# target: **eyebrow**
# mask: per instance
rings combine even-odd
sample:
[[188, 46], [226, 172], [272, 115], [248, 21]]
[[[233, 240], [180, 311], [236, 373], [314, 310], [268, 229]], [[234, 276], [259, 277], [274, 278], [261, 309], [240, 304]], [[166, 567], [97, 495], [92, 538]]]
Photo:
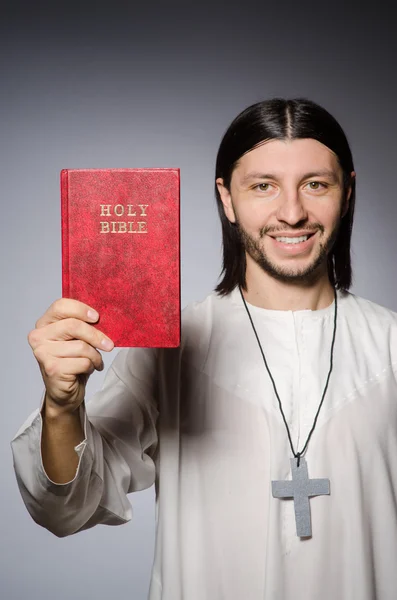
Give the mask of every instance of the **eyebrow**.
[[[326, 177], [330, 179], [335, 182], [339, 181], [335, 172], [331, 170], [327, 169], [322, 170], [314, 171], [306, 173], [301, 179], [307, 179], [315, 177]], [[254, 172], [250, 172], [241, 180], [241, 184], [245, 184], [253, 179], [274, 179], [276, 180], [280, 178], [276, 174], [268, 173]]]

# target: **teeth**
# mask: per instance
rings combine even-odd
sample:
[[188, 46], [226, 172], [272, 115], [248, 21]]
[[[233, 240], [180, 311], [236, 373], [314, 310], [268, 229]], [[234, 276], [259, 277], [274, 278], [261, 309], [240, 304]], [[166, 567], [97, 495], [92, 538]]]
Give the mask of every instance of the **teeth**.
[[293, 238], [289, 237], [276, 237], [276, 239], [278, 242], [294, 244], [306, 241], [307, 240], [309, 236], [305, 235], [307, 236], [302, 236]]

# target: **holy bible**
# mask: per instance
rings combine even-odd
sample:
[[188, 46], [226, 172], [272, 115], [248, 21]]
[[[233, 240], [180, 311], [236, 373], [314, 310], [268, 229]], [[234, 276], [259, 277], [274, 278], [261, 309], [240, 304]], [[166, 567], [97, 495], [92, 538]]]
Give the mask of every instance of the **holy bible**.
[[159, 169], [65, 169], [61, 171], [62, 284], [62, 296], [79, 300], [95, 308], [101, 315], [95, 326], [111, 338], [117, 347], [177, 347], [180, 343], [180, 169]]

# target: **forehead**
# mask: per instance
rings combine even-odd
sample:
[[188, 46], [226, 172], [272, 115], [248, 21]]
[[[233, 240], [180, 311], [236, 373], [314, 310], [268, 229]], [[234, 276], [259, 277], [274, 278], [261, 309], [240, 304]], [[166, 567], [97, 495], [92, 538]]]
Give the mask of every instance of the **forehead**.
[[302, 176], [306, 173], [325, 170], [331, 170], [337, 174], [341, 172], [337, 157], [328, 147], [313, 139], [306, 138], [291, 140], [272, 140], [264, 143], [250, 151], [240, 158], [233, 174], [240, 181], [251, 172], [274, 174], [281, 177], [288, 175]]

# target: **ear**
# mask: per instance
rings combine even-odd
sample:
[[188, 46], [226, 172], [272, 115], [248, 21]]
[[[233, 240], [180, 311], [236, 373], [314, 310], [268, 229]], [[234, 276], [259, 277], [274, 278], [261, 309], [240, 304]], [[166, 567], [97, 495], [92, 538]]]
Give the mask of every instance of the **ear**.
[[[348, 189], [342, 212], [342, 218], [347, 214], [349, 207], [349, 203], [352, 191], [352, 185], [350, 185]], [[352, 184], [356, 176], [356, 172], [352, 171], [350, 175], [351, 175]]]
[[216, 179], [216, 183], [218, 190], [223, 206], [225, 214], [228, 219], [231, 223], [235, 223], [236, 219], [232, 203], [230, 191], [225, 187], [223, 182], [223, 178]]

